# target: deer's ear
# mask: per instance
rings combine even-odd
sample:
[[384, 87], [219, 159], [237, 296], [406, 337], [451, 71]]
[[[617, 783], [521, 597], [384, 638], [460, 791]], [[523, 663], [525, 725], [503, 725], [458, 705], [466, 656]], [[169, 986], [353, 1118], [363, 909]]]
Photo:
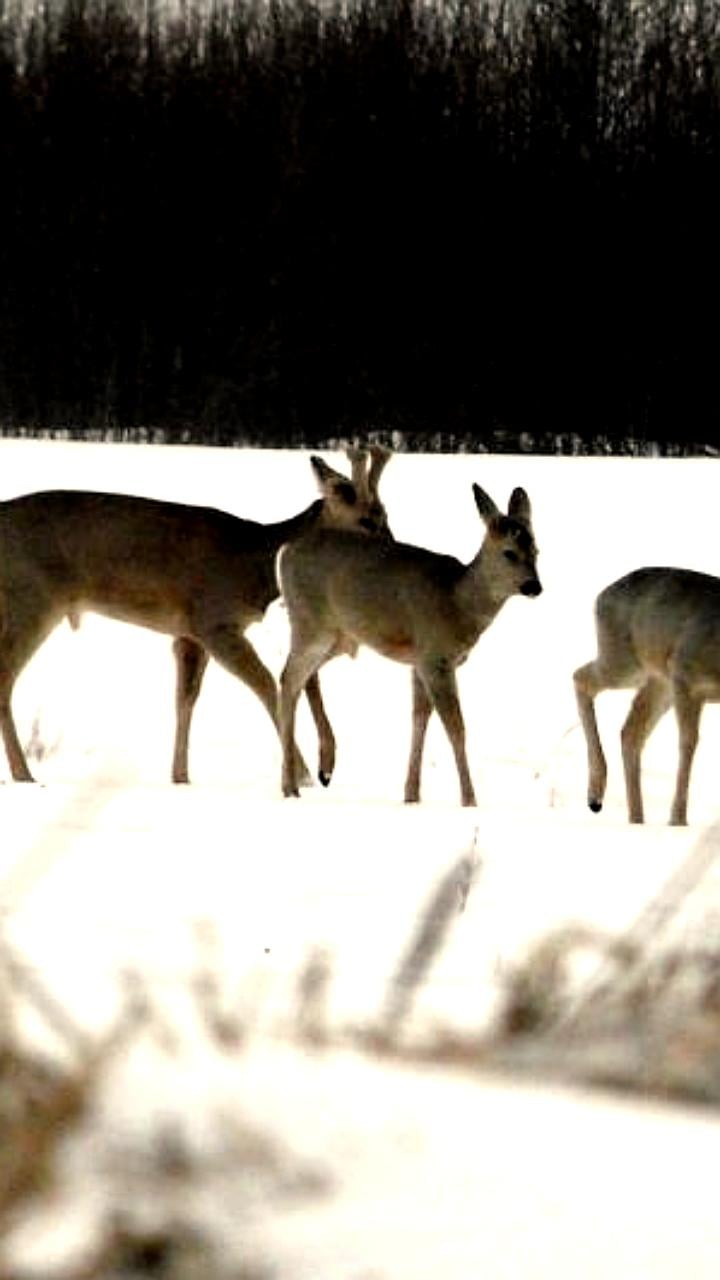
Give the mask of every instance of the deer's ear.
[[496, 505], [487, 493], [478, 484], [473, 484], [473, 493], [478, 512], [487, 525], [499, 517], [500, 513]]
[[356, 507], [358, 500], [358, 495], [355, 485], [345, 476], [331, 467], [318, 457], [313, 455], [310, 460], [321, 492], [325, 501], [333, 512], [340, 518], [344, 510]]
[[512, 517], [529, 525], [531, 521], [531, 505], [527, 494], [523, 488], [515, 488], [511, 495], [508, 508], [508, 514]]
[[316, 455], [310, 456], [310, 462], [319, 486], [322, 492], [326, 492], [330, 486], [337, 484], [338, 481], [348, 484], [348, 479], [339, 472], [330, 467], [323, 459]]

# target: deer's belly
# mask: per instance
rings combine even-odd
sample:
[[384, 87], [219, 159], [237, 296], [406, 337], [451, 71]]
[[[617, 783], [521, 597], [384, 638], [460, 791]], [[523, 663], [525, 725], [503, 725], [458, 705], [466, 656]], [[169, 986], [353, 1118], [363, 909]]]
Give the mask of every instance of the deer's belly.
[[406, 637], [400, 636], [386, 635], [375, 637], [369, 642], [372, 648], [383, 656], [395, 661], [412, 665], [416, 659], [416, 649], [410, 640]]

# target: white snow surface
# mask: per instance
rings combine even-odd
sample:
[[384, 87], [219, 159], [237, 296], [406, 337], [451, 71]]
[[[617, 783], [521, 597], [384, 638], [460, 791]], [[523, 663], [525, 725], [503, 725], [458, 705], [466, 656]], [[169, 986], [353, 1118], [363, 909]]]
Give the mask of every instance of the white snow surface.
[[[327, 666], [321, 679], [340, 748], [332, 786], [307, 789], [298, 802], [280, 798], [280, 747], [263, 709], [234, 678], [211, 663], [197, 708], [191, 741], [189, 788], [169, 784], [175, 671], [168, 637], [86, 615], [77, 634], [63, 624], [42, 647], [17, 683], [14, 712], [39, 785], [14, 785], [0, 760], [0, 895], [6, 939], [90, 1037], [110, 1028], [121, 1004], [123, 974], [138, 973], [184, 1049], [173, 1055], [141, 1042], [110, 1073], [98, 1102], [98, 1123], [132, 1149], [170, 1115], [202, 1150], [221, 1148], [229, 1129], [249, 1118], [314, 1167], [330, 1171], [332, 1190], [239, 1214], [228, 1190], [204, 1208], [240, 1255], [253, 1235], [283, 1280], [592, 1280], [698, 1280], [719, 1274], [720, 1234], [712, 1165], [720, 1130], [713, 1113], [434, 1067], [396, 1066], [347, 1050], [310, 1053], [291, 1044], [297, 973], [308, 956], [320, 950], [333, 965], [329, 1012], [337, 1026], [376, 1018], [418, 916], [440, 878], [464, 854], [476, 863], [474, 886], [417, 998], [417, 1026], [479, 1030], [493, 1015], [499, 977], [538, 937], [571, 922], [616, 932], [628, 928], [717, 817], [718, 711], [706, 708], [691, 787], [688, 828], [666, 826], [677, 758], [673, 717], [659, 725], [645, 752], [646, 826], [627, 826], [618, 733], [630, 696], [608, 692], [597, 704], [611, 771], [606, 805], [597, 817], [585, 808], [585, 752], [574, 704], [571, 672], [594, 654], [593, 600], [599, 589], [632, 567], [664, 563], [720, 573], [716, 461], [397, 455], [383, 476], [382, 492], [396, 537], [470, 560], [483, 534], [470, 489], [475, 480], [502, 506], [518, 484], [532, 500], [543, 596], [511, 599], [458, 674], [479, 807], [462, 810], [449, 745], [437, 723], [430, 723], [420, 806], [401, 804], [410, 726], [409, 671], [366, 651]], [[286, 518], [317, 496], [307, 453], [294, 452], [0, 441], [0, 499], [44, 488], [101, 489], [210, 505], [265, 522]], [[65, 1201], [10, 1242], [28, 1274], [52, 1280], [86, 1244], [102, 1200], [96, 1177], [75, 1217]], [[254, 1031], [243, 1051], [224, 1057], [195, 1030], [187, 983], [203, 962], [218, 967], [227, 999]], [[278, 601], [249, 634], [277, 676], [287, 651], [287, 616]], [[69, 1161], [68, 1198], [94, 1165], [85, 1148]], [[314, 760], [314, 732], [302, 707], [298, 733], [306, 758]], [[22, 1032], [38, 1046], [46, 1033], [30, 1012]], [[323, 453], [339, 469], [343, 455]]]

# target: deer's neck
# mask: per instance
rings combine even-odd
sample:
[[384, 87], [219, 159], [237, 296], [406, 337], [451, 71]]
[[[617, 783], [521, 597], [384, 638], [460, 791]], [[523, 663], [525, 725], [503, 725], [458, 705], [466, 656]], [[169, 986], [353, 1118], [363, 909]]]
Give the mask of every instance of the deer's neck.
[[493, 575], [491, 558], [485, 551], [483, 545], [475, 558], [467, 566], [456, 588], [458, 600], [462, 607], [473, 619], [478, 629], [478, 635], [489, 626], [509, 597], [507, 590]]
[[323, 499], [316, 499], [313, 503], [297, 515], [286, 520], [269, 525], [264, 526], [264, 530], [268, 543], [268, 548], [272, 551], [277, 551], [281, 546], [298, 538], [307, 533], [316, 526], [323, 512]]

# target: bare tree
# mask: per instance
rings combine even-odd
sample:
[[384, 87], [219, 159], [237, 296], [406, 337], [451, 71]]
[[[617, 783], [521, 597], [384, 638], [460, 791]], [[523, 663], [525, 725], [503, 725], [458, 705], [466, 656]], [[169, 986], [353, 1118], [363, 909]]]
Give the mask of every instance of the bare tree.
[[[188, 748], [191, 719], [210, 656], [253, 690], [277, 729], [277, 683], [244, 633], [251, 623], [260, 621], [279, 593], [275, 563], [280, 547], [316, 526], [341, 528], [373, 536], [387, 531], [387, 518], [376, 487], [389, 453], [377, 447], [351, 450], [352, 480], [336, 471], [316, 455], [310, 459], [322, 496], [295, 517], [271, 525], [244, 520], [219, 510], [120, 494], [65, 490], [37, 492], [0, 503], [0, 727], [12, 777], [17, 781], [34, 781], [14, 723], [10, 700], [17, 677], [49, 634], [66, 616], [75, 627], [82, 613], [89, 611], [173, 636], [177, 675], [173, 782], [188, 782]], [[322, 742], [331, 735], [317, 680], [306, 691]], [[309, 774], [299, 755], [295, 764], [304, 780]]]
[[642, 824], [644, 817], [641, 783], [641, 754], [647, 739], [665, 711], [674, 706], [679, 732], [678, 768], [669, 824], [686, 825], [689, 779], [699, 734], [700, 717], [705, 701], [720, 701], [720, 578], [685, 569], [649, 567], [636, 570], [608, 586], [598, 595], [595, 606], [598, 657], [574, 672], [576, 698], [588, 752], [588, 805], [595, 813], [601, 809], [607, 783], [607, 767], [596, 720], [594, 700], [602, 690], [633, 688], [638, 689], [621, 733], [629, 822]]
[[539, 596], [540, 591], [529, 499], [523, 489], [513, 490], [506, 516], [477, 484], [473, 486], [474, 499], [488, 531], [476, 556], [469, 564], [406, 543], [350, 537], [342, 531], [314, 528], [286, 547], [279, 560], [280, 585], [288, 607], [291, 630], [290, 652], [280, 682], [280, 720], [283, 755], [282, 790], [287, 797], [298, 795], [294, 724], [298, 697], [324, 662], [340, 653], [353, 653], [364, 643], [383, 655], [413, 667], [413, 721], [411, 751], [405, 786], [405, 801], [419, 801], [422, 753], [428, 721], [433, 708], [438, 711], [454, 751], [464, 806], [477, 803], [466, 757], [464, 724], [458, 696], [455, 672], [511, 595]]

